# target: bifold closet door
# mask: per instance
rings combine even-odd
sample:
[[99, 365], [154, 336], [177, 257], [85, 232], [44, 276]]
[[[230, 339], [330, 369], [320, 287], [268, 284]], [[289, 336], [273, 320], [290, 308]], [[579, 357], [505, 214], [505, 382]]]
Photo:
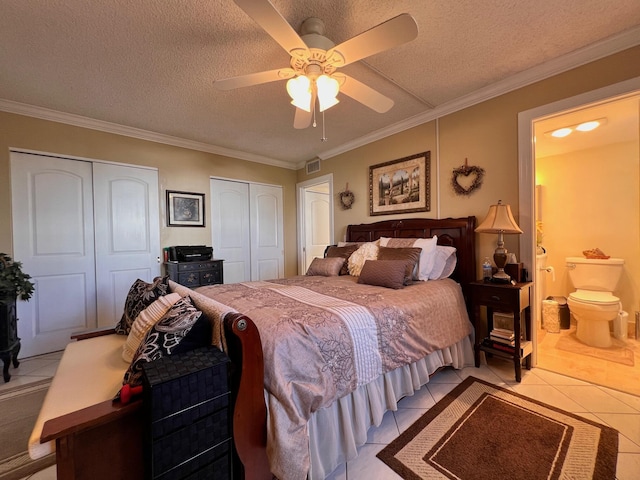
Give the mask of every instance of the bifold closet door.
[[224, 283], [234, 283], [255, 280], [264, 280], [284, 277], [283, 204], [282, 187], [228, 180], [211, 179], [211, 197], [212, 243], [215, 258], [224, 259]]
[[20, 358], [64, 349], [72, 333], [101, 326], [114, 326], [121, 316], [128, 287], [138, 278], [148, 281], [160, 274], [160, 262], [157, 171], [124, 166], [11, 151], [12, 202], [14, 258], [22, 262], [24, 271], [31, 275], [36, 287], [32, 300], [17, 304], [18, 334], [21, 339]]

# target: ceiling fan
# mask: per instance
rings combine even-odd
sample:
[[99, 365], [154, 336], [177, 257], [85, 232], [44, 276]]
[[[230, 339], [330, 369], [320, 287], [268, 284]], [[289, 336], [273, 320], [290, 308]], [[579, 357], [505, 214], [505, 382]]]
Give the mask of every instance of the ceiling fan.
[[294, 127], [299, 129], [306, 128], [310, 125], [317, 100], [321, 112], [339, 102], [336, 96], [339, 91], [379, 113], [387, 112], [394, 104], [393, 100], [353, 78], [337, 71], [337, 69], [372, 55], [413, 40], [418, 34], [417, 24], [411, 15], [404, 13], [384, 22], [338, 45], [325, 37], [324, 23], [319, 19], [313, 17], [303, 21], [300, 36], [268, 0], [234, 0], [237, 5], [256, 22], [283, 48], [291, 55], [290, 67], [217, 80], [213, 83], [219, 90], [228, 90], [288, 79], [287, 90], [295, 107]]

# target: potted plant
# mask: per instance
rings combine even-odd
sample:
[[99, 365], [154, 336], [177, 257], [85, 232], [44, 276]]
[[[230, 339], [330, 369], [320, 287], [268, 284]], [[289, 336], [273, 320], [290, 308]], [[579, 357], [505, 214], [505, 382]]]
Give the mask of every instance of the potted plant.
[[0, 306], [13, 305], [18, 298], [22, 300], [30, 300], [34, 290], [34, 285], [30, 280], [31, 277], [23, 272], [21, 263], [12, 261], [11, 257], [3, 253], [0, 253]]
[[30, 300], [34, 290], [34, 284], [30, 281], [31, 277], [23, 272], [21, 263], [12, 261], [11, 257], [0, 252], [0, 359], [3, 363], [3, 378], [6, 383], [12, 378], [8, 371], [11, 360], [15, 369], [19, 366], [18, 355], [20, 348], [20, 340], [17, 334], [16, 303], [17, 299]]

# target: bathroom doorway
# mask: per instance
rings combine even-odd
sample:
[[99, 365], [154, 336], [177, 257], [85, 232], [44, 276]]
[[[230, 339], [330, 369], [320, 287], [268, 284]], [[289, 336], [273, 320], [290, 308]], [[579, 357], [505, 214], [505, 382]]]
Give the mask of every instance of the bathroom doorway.
[[[521, 245], [521, 256], [531, 261], [534, 283], [534, 364], [541, 368], [639, 395], [640, 387], [634, 380], [640, 373], [640, 341], [635, 338], [634, 318], [640, 302], [640, 88], [636, 78], [635, 89], [631, 81], [619, 86], [619, 91], [601, 91], [575, 98], [533, 113], [528, 119], [530, 148], [528, 189], [521, 183], [520, 222], [530, 222], [531, 232]], [[544, 328], [541, 300], [551, 295], [561, 301], [574, 291], [567, 273], [565, 258], [569, 256], [582, 256], [582, 251], [598, 247], [608, 255], [626, 259], [623, 275], [614, 294], [619, 297], [630, 320], [624, 333], [620, 321], [612, 328], [613, 344], [611, 348], [599, 349], [581, 344], [575, 337], [575, 319], [561, 329]], [[575, 126], [597, 119], [600, 125], [592, 131], [576, 131]], [[569, 127], [573, 130], [567, 137], [555, 138], [550, 133], [562, 127]], [[522, 147], [523, 135], [521, 135], [521, 153], [528, 149]], [[520, 158], [521, 178], [524, 165]]]

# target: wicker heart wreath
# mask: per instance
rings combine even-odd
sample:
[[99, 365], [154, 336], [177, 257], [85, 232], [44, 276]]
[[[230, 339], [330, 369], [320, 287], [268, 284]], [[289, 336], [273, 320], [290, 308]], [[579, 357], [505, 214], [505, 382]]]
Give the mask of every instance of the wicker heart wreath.
[[[483, 168], [476, 166], [468, 166], [466, 158], [464, 165], [453, 170], [451, 182], [453, 188], [456, 194], [461, 195], [469, 195], [481, 186], [485, 172]], [[473, 175], [473, 182], [467, 187], [465, 187], [459, 183], [459, 180], [462, 176], [467, 178]]]

